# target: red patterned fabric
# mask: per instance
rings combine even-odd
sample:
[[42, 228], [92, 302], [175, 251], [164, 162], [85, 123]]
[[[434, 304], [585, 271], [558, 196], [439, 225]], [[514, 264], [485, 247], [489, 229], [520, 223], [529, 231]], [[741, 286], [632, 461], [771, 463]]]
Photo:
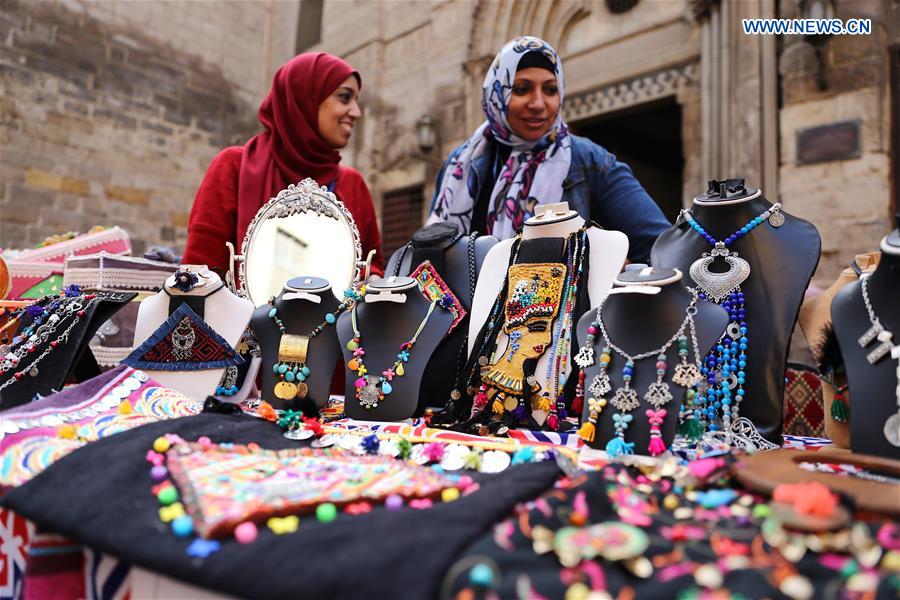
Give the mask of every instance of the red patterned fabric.
[[229, 359], [234, 357], [234, 352], [223, 347], [204, 330], [195, 326], [188, 316], [184, 316], [175, 328], [166, 335], [164, 339], [151, 348], [142, 358], [146, 361], [171, 363], [184, 361], [173, 354], [177, 344], [173, 341], [173, 334], [183, 336], [192, 332], [195, 339], [190, 351], [190, 362], [203, 362]]
[[824, 408], [821, 382], [817, 374], [811, 369], [802, 365], [791, 365], [786, 371], [786, 377], [787, 381], [784, 394], [784, 433], [788, 435], [819, 437], [824, 437]]

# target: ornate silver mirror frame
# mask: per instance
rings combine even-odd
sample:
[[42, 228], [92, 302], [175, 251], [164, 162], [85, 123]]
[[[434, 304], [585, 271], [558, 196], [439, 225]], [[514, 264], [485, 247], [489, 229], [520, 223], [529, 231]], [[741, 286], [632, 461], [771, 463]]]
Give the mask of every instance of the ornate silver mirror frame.
[[[267, 301], [270, 296], [277, 293], [287, 278], [300, 275], [314, 275], [328, 279], [336, 296], [341, 297], [344, 289], [358, 282], [364, 267], [359, 231], [350, 212], [342, 202], [324, 186], [320, 186], [308, 177], [296, 185], [292, 184], [262, 206], [249, 224], [241, 245], [241, 254], [235, 254], [233, 245], [227, 243], [230, 255], [230, 269], [227, 275], [228, 284], [238, 294], [248, 298], [257, 306]], [[265, 264], [275, 270], [276, 260], [290, 260], [290, 256], [277, 251], [279, 244], [271, 239], [274, 235], [280, 235], [304, 254], [309, 254], [319, 261], [313, 266], [296, 266], [301, 272], [293, 271], [283, 280], [271, 283], [266, 290], [259, 289], [260, 285], [254, 283], [254, 272]], [[266, 249], [262, 246], [267, 240], [270, 247], [270, 256], [260, 254]], [[309, 241], [297, 239], [298, 234], [312, 236]], [[235, 278], [234, 263], [237, 263], [237, 278]], [[275, 220], [285, 220], [281, 225]], [[342, 280], [349, 273], [346, 281]]]

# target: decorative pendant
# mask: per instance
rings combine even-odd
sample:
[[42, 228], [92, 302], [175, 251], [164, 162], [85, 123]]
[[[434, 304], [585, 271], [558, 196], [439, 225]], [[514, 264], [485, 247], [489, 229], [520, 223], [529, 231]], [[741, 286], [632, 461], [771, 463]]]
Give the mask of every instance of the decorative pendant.
[[361, 406], [367, 410], [377, 408], [379, 402], [383, 397], [378, 386], [379, 378], [374, 376], [366, 376], [364, 386], [357, 388], [357, 396]]
[[586, 344], [580, 348], [578, 352], [573, 359], [576, 364], [583, 369], [588, 367], [594, 364], [594, 350], [592, 345], [588, 345]]
[[184, 316], [172, 332], [171, 338], [172, 342], [172, 354], [176, 360], [186, 360], [190, 358], [192, 354], [192, 349], [196, 339], [196, 335], [192, 326], [192, 322], [188, 316]]
[[611, 384], [609, 376], [605, 373], [603, 373], [595, 376], [589, 387], [589, 391], [596, 397], [604, 396], [611, 391]]
[[658, 382], [650, 384], [644, 396], [644, 400], [655, 408], [659, 408], [672, 400], [673, 396], [666, 382]]
[[626, 388], [619, 388], [615, 393], [611, 402], [614, 407], [621, 412], [628, 412], [638, 408], [640, 404], [637, 392], [630, 388], [624, 387]]
[[900, 447], [900, 410], [889, 417], [885, 422], [883, 430], [885, 436], [889, 443], [896, 447]]
[[277, 398], [284, 400], [293, 400], [297, 395], [298, 389], [296, 384], [286, 381], [280, 381], [275, 386], [274, 393]]
[[[746, 280], [750, 273], [750, 267], [747, 261], [738, 257], [738, 253], [729, 251], [722, 242], [717, 242], [715, 247], [708, 254], [704, 252], [703, 257], [693, 262], [690, 268], [690, 274], [692, 279], [710, 299], [716, 302], [720, 302], [733, 292]], [[730, 267], [726, 272], [711, 272], [709, 267], [717, 257], [723, 258]]]

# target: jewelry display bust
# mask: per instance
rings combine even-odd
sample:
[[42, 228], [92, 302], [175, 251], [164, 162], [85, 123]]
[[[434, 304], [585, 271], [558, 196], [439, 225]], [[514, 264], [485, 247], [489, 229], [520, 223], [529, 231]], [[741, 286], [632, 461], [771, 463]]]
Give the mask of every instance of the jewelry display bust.
[[[731, 419], [731, 427], [752, 438], [755, 433], [741, 416], [748, 420], [769, 444], [782, 445], [784, 376], [790, 339], [805, 291], [819, 260], [821, 243], [818, 231], [811, 223], [786, 213], [768, 201], [758, 189], [745, 187], [742, 178], [711, 182], [708, 192], [695, 198], [689, 215], [682, 213], [673, 228], [660, 235], [651, 252], [651, 265], [676, 268], [689, 275], [688, 285], [700, 284], [696, 276], [706, 279], [706, 297], [721, 296], [731, 315], [734, 352], [746, 354], [746, 378], [742, 387], [738, 387], [732, 372], [724, 376], [717, 370], [714, 392], [723, 393], [725, 385], [732, 396], [742, 395], [742, 399], [732, 406], [732, 414], [724, 415], [716, 408], [713, 426], [722, 426], [725, 415]], [[713, 357], [713, 368], [719, 369], [723, 360], [727, 362], [733, 352], [729, 348]], [[729, 262], [728, 276], [710, 262], [721, 264], [722, 259]]]
[[846, 368], [849, 387], [851, 392], [850, 445], [853, 452], [894, 458], [900, 457], [900, 232], [895, 230], [881, 242], [882, 257], [874, 271], [842, 289], [835, 296], [831, 305], [832, 323]]
[[[135, 327], [134, 346], [139, 347], [165, 323], [169, 317], [182, 306], [188, 307], [202, 319], [210, 329], [222, 337], [234, 350], [247, 326], [254, 307], [250, 301], [236, 296], [227, 289], [219, 276], [204, 265], [182, 265], [179, 271], [166, 280], [163, 290], [141, 302]], [[166, 386], [198, 399], [214, 394], [224, 372], [224, 367], [200, 370], [165, 370], [145, 369], [151, 378]]]
[[454, 319], [453, 313], [428, 300], [421, 294], [414, 278], [390, 276], [367, 284], [365, 297], [357, 302], [353, 310], [346, 311], [337, 319], [337, 330], [346, 367], [345, 414], [354, 419], [381, 421], [400, 421], [417, 415], [419, 411], [419, 393], [428, 363], [435, 349], [447, 333]]

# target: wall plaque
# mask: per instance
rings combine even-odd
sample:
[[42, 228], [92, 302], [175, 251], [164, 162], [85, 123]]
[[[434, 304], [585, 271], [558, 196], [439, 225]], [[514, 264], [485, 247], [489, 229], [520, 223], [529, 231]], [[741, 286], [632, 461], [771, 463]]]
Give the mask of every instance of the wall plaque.
[[796, 132], [796, 161], [797, 165], [811, 164], [856, 158], [860, 156], [860, 120], [851, 120], [803, 129]]

